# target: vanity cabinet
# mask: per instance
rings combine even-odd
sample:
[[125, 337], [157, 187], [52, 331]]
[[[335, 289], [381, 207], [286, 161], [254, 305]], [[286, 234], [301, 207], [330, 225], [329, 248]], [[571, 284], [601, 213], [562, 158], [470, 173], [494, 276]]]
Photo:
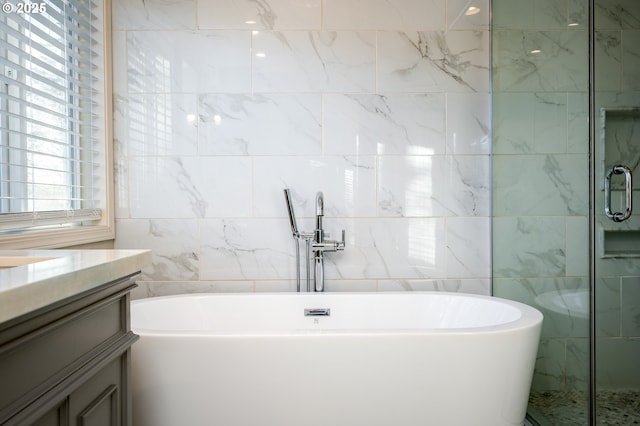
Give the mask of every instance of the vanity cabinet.
[[130, 369], [130, 347], [138, 337], [130, 331], [129, 292], [135, 285], [134, 274], [98, 286], [0, 324], [0, 425], [21, 425], [126, 426], [131, 424]]

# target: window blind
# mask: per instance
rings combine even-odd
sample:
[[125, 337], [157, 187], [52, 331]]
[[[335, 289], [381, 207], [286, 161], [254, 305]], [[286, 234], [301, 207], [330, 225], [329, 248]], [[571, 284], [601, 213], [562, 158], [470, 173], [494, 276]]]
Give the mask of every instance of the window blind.
[[104, 56], [102, 6], [98, 0], [39, 0], [36, 7], [27, 8], [25, 1], [13, 2], [11, 7], [4, 5], [0, 21], [0, 232], [12, 232], [38, 227], [58, 225], [75, 226], [97, 223], [102, 215], [105, 182], [104, 165]]

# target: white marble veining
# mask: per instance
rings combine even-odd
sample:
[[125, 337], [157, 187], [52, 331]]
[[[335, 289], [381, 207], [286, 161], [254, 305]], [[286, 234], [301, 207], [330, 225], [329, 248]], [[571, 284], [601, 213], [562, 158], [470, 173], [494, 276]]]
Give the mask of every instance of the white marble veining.
[[589, 267], [589, 234], [583, 231], [588, 228], [588, 218], [585, 214], [584, 216], [575, 216], [566, 218], [566, 227], [568, 238], [566, 244], [566, 272], [567, 276], [584, 276]]
[[402, 94], [372, 95], [356, 94], [336, 95], [330, 94], [324, 96], [323, 111], [324, 124], [323, 128], [325, 139], [324, 149], [326, 154], [337, 155], [391, 155], [400, 154], [426, 155], [443, 154], [445, 149], [445, 99], [444, 95], [420, 94]]
[[114, 141], [123, 152], [129, 155], [195, 155], [197, 151], [197, 107], [195, 95], [187, 94], [164, 94], [155, 94], [131, 95], [127, 97], [118, 96], [114, 97]]
[[[601, 112], [598, 127], [600, 140], [595, 149], [599, 188], [604, 186], [603, 174], [612, 165], [621, 163], [636, 171], [640, 160], [637, 145], [637, 138], [640, 101], [639, 93], [640, 41], [640, 10], [638, 2], [627, 0], [596, 1], [596, 71], [607, 76], [596, 80], [596, 106]], [[615, 230], [618, 235], [639, 229], [638, 218], [633, 216], [625, 222], [615, 223], [604, 217], [602, 208], [596, 207], [596, 228], [599, 249], [595, 258], [598, 275], [596, 283], [597, 297], [596, 313], [598, 320], [596, 333], [604, 337], [599, 345], [599, 365], [602, 384], [615, 388], [626, 387], [628, 383], [639, 383], [638, 375], [631, 374], [633, 360], [637, 358], [638, 314], [638, 257], [612, 254], [612, 250], [605, 250], [605, 243]], [[621, 188], [623, 182], [613, 177], [612, 204], [614, 211], [623, 211], [625, 202]], [[603, 206], [603, 191], [596, 192], [595, 206]], [[633, 198], [637, 200], [637, 184], [634, 174], [634, 185]]]
[[127, 66], [128, 92], [134, 93], [233, 92], [245, 92], [251, 89], [250, 53], [251, 41], [251, 33], [240, 31], [129, 31], [127, 41]]
[[321, 117], [321, 96], [312, 94], [234, 95], [222, 95], [202, 94], [198, 100], [199, 138], [198, 152], [203, 155], [320, 155], [322, 134]]
[[441, 218], [407, 218], [402, 220], [388, 219], [326, 220], [327, 228], [337, 230], [346, 229], [347, 240], [350, 250], [339, 253], [341, 257], [333, 256], [326, 258], [326, 277], [330, 279], [356, 279], [360, 277], [384, 279], [443, 278], [447, 278], [445, 237], [446, 233], [445, 220]]
[[567, 124], [568, 128], [567, 133], [568, 137], [567, 146], [567, 152], [574, 153], [588, 153], [589, 148], [585, 141], [589, 138], [588, 134], [589, 128], [583, 124], [588, 121], [588, 93], [584, 92], [577, 93], [567, 93], [568, 104], [567, 111], [568, 115], [567, 120]]
[[[581, 172], [588, 169], [588, 157], [583, 154], [570, 154], [566, 155], [517, 155], [501, 156], [494, 158], [494, 181], [499, 190], [494, 192], [494, 211], [496, 215], [583, 215], [588, 208], [588, 184]], [[530, 176], [526, 180], [523, 176]]]
[[446, 263], [448, 278], [472, 278], [486, 276], [490, 275], [491, 237], [491, 230], [490, 223], [482, 218], [472, 218], [463, 217], [459, 218], [448, 218], [446, 222], [447, 240], [447, 258]]
[[[493, 152], [497, 154], [525, 154], [548, 153], [567, 153], [568, 127], [567, 129], [568, 102], [567, 93], [498, 93], [493, 96], [493, 105], [495, 113], [494, 128]], [[535, 120], [530, 119], [535, 116]]]
[[112, 0], [113, 29], [145, 29], [152, 30], [196, 29], [196, 0]]
[[[619, 225], [603, 217], [602, 175], [592, 204], [596, 212], [596, 233], [601, 251], [589, 257], [588, 217], [589, 147], [588, 122], [588, 1], [566, 0], [497, 0], [492, 2], [493, 60], [493, 215], [493, 282], [495, 295], [516, 299], [538, 307], [546, 314], [532, 389], [543, 394], [550, 390], [588, 390], [588, 320], [589, 259], [596, 261], [597, 334], [604, 337], [599, 343], [598, 359], [616, 358], [598, 374], [601, 382], [614, 387], [629, 382], [629, 355], [638, 349], [630, 336], [637, 336], [637, 327], [632, 323], [638, 312], [628, 300], [637, 300], [637, 258], [602, 257], [604, 231], [638, 229], [634, 220]], [[635, 0], [606, 0], [595, 2], [595, 108], [607, 107], [613, 110], [638, 106], [640, 55], [640, 3]], [[628, 114], [614, 114], [604, 123], [596, 123], [596, 132], [609, 132], [606, 150], [602, 150], [596, 136], [596, 165], [602, 152], [611, 165], [622, 160], [636, 167], [639, 153], [630, 141], [637, 135], [637, 126]], [[623, 203], [620, 191], [614, 191], [612, 201], [618, 210]], [[601, 173], [604, 167], [598, 166], [595, 173]], [[622, 184], [616, 180], [614, 188]]]
[[380, 159], [378, 184], [379, 192], [378, 201], [379, 215], [384, 216], [418, 217], [435, 216], [489, 216], [490, 184], [489, 178], [490, 158], [486, 156], [388, 156]]
[[333, 29], [394, 30], [403, 29], [426, 30], [443, 30], [445, 25], [445, 0], [433, 0], [429, 1], [417, 0], [356, 0], [352, 1], [334, 0], [323, 0], [323, 23], [326, 28]]
[[199, 28], [204, 29], [241, 29], [260, 30], [285, 29], [321, 29], [321, 0], [307, 0], [303, 2], [296, 0], [235, 0], [231, 2], [226, 0], [197, 1], [198, 20]]
[[325, 194], [325, 230], [337, 238], [344, 227], [347, 233], [347, 250], [325, 256], [328, 291], [359, 291], [440, 289], [488, 294], [489, 290], [489, 134], [489, 1], [445, 0], [236, 0], [115, 1], [113, 5], [114, 33], [115, 136], [117, 248], [152, 248], [153, 264], [143, 270], [140, 295], [201, 291], [289, 291], [295, 289], [295, 255], [282, 190], [289, 187], [301, 230], [314, 229], [313, 199], [318, 190]]
[[[324, 210], [327, 217], [367, 217], [376, 216], [376, 159], [372, 156], [340, 156], [308, 157], [292, 157], [266, 157], [256, 158], [254, 162], [255, 181], [254, 186], [255, 191], [254, 200], [255, 204], [254, 213], [255, 217], [286, 217], [286, 211], [283, 195], [283, 188], [290, 187], [295, 211], [298, 218], [311, 217], [315, 214], [314, 205], [314, 198], [317, 191], [322, 190], [327, 201]], [[304, 229], [312, 230], [314, 224], [310, 223]]]
[[459, 292], [485, 295], [490, 293], [490, 280], [486, 279], [482, 280], [478, 279], [445, 279], [435, 280], [413, 279], [404, 279], [402, 280], [379, 280], [377, 290], [380, 291], [436, 291]]
[[596, 79], [596, 91], [616, 91], [620, 90], [622, 82], [622, 31], [601, 31], [595, 31], [595, 56], [599, 71], [608, 76], [606, 79]]
[[378, 32], [378, 87], [380, 91], [460, 92], [489, 92], [489, 33], [485, 31], [455, 31], [449, 32], [422, 31], [418, 32]]
[[200, 262], [200, 278], [206, 280], [212, 280], [285, 279], [293, 277], [294, 265], [295, 258], [288, 224], [285, 220], [260, 219], [248, 220], [242, 220], [221, 219], [202, 221], [201, 226], [201, 236], [203, 243], [201, 247]]
[[[532, 389], [543, 391], [584, 387], [588, 376], [587, 351], [588, 322], [583, 312], [570, 309], [568, 295], [585, 294], [588, 287], [588, 219], [588, 131], [587, 2], [569, 1], [528, 1], [515, 0], [494, 2], [493, 39], [494, 44], [493, 73], [493, 206], [493, 294], [532, 304], [543, 311], [545, 318]], [[620, 70], [612, 61], [611, 84], [620, 85]], [[602, 52], [616, 53], [615, 44], [600, 43]]]
[[493, 269], [496, 277], [508, 277], [565, 276], [565, 254], [566, 226], [564, 217], [552, 216], [547, 217], [523, 216], [517, 217], [496, 217], [493, 221], [493, 250], [499, 252], [500, 256], [494, 257]]
[[538, 30], [559, 29], [563, 30], [568, 28], [573, 29], [585, 28], [588, 24], [588, 2], [579, 0], [509, 0], [499, 4], [499, 13], [494, 13], [492, 24], [494, 29], [533, 29]]
[[[600, 159], [598, 180], [601, 188], [604, 188], [605, 173], [613, 166], [623, 164], [631, 170], [632, 176], [636, 176], [640, 168], [640, 147], [637, 142], [637, 138], [640, 131], [640, 106], [635, 108], [624, 107], [620, 108], [613, 107], [601, 109], [600, 116], [601, 121], [600, 132], [600, 139], [597, 150]], [[624, 189], [624, 180], [613, 177], [611, 181], [611, 189], [620, 191]], [[636, 179], [632, 186], [635, 191], [640, 188], [640, 184]]]
[[490, 4], [489, 0], [447, 0], [446, 4], [447, 12], [447, 29], [462, 30], [489, 29], [490, 18]]
[[[502, 279], [498, 280], [495, 284], [504, 296], [519, 301], [530, 301], [535, 304], [549, 320], [542, 325], [545, 336], [584, 337], [589, 335], [588, 314], [588, 279], [583, 277], [537, 277], [533, 278], [523, 277], [524, 278]], [[576, 295], [585, 299], [570, 303], [570, 298]]]
[[587, 87], [588, 77], [587, 46], [584, 42], [586, 35], [586, 30], [544, 31], [510, 31], [494, 31], [494, 43], [501, 52], [500, 56], [494, 59], [494, 85], [497, 91], [553, 92], [558, 91], [583, 91]]
[[116, 248], [123, 247], [137, 248], [152, 247], [152, 264], [143, 270], [141, 280], [164, 281], [171, 280], [182, 281], [199, 280], [199, 222], [194, 219], [122, 219], [116, 221]]
[[631, 0], [612, 0], [608, 1], [599, 1], [596, 6], [595, 13], [596, 27], [599, 29], [640, 29], [640, 5], [637, 1]]
[[151, 262], [151, 252], [147, 250], [95, 250], [38, 250], [12, 251], [0, 250], [0, 259], [7, 257], [43, 257], [52, 259], [5, 269], [0, 268], [0, 323], [7, 321], [66, 298], [74, 296], [110, 281], [138, 272]]
[[131, 218], [165, 218], [216, 217], [230, 215], [234, 217], [250, 216], [251, 206], [252, 165], [249, 159], [241, 157], [207, 157], [144, 156], [130, 158], [129, 165], [130, 193], [130, 208]]
[[637, 43], [640, 43], [640, 25], [638, 25], [638, 29], [622, 31], [623, 48], [622, 53], [624, 59], [622, 63], [622, 91], [635, 91], [640, 90], [640, 72], [639, 68], [640, 64], [640, 48]]
[[311, 32], [297, 31], [258, 31], [253, 34], [252, 44], [253, 64], [253, 89], [260, 92], [341, 92], [372, 93], [375, 89], [376, 63], [376, 34], [372, 32], [334, 31]]
[[476, 154], [484, 154], [489, 155], [492, 151], [492, 141], [490, 137], [490, 129], [492, 125], [489, 112], [491, 101], [489, 94], [485, 93], [451, 93], [446, 95], [447, 112], [446, 110], [447, 123], [446, 152], [453, 155]]

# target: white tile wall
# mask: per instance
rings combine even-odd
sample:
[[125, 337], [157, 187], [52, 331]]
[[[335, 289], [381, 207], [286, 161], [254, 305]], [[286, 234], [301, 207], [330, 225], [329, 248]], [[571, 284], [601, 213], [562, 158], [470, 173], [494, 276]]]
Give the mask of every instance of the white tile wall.
[[323, 0], [324, 17], [323, 24], [327, 29], [366, 29], [389, 30], [443, 30], [445, 26], [445, 0], [362, 0]]
[[582, 0], [502, 0], [493, 2], [493, 150], [492, 154], [493, 240], [493, 286], [495, 295], [525, 302], [541, 309], [545, 317], [533, 384], [534, 391], [569, 388], [581, 390], [588, 381], [586, 358], [575, 352], [575, 348], [583, 348], [588, 338], [587, 318], [574, 311], [561, 315], [543, 305], [545, 295], [588, 288], [588, 184], [589, 180], [588, 147], [588, 63], [587, 2]]
[[474, 2], [480, 13], [467, 15], [467, 0], [235, 0], [113, 0], [117, 214], [117, 248], [152, 248], [154, 264], [143, 272], [147, 295], [200, 291], [273, 291], [294, 289], [295, 257], [282, 190], [289, 186], [301, 229], [313, 228], [313, 201], [317, 190], [325, 193], [325, 229], [338, 239], [341, 228], [347, 231], [346, 251], [326, 255], [327, 288], [332, 291], [440, 289], [488, 294], [490, 270], [489, 23], [488, 0]]
[[[602, 258], [596, 255], [596, 268], [600, 279], [596, 282], [598, 331], [600, 338], [598, 349], [598, 362], [599, 382], [602, 386], [624, 388], [636, 386], [640, 383], [640, 373], [631, 364], [640, 352], [640, 328], [638, 324], [639, 312], [640, 278], [637, 273], [640, 263], [637, 258]], [[596, 2], [596, 68], [606, 78], [598, 78], [596, 86], [596, 108], [623, 108], [640, 106], [640, 47], [640, 3], [632, 0], [615, 0], [607, 2], [602, 1]], [[606, 132], [607, 145], [615, 140], [615, 147], [605, 147], [603, 154], [599, 143], [596, 148], [598, 160], [603, 157], [607, 167], [619, 160], [633, 168], [638, 157], [637, 138], [629, 136], [638, 128], [637, 121], [613, 120], [607, 113], [607, 120], [599, 125], [600, 132]], [[596, 228], [602, 239], [604, 230], [640, 230], [636, 217], [617, 225], [603, 217], [601, 209], [596, 215]], [[598, 194], [597, 205], [603, 205], [602, 195]], [[634, 197], [637, 201], [638, 193], [634, 182]], [[622, 210], [623, 201], [618, 201], [618, 210]]]
[[[504, 0], [494, 2], [494, 77], [493, 168], [494, 288], [496, 295], [516, 299], [541, 308], [545, 318], [533, 385], [534, 392], [552, 389], [588, 390], [588, 323], [586, 313], [575, 308], [559, 314], [545, 305], [543, 295], [557, 295], [578, 290], [585, 298], [578, 300], [586, 304], [589, 279], [587, 185], [589, 181], [587, 120], [588, 68], [587, 0]], [[631, 375], [628, 360], [638, 356], [637, 329], [631, 320], [638, 310], [629, 300], [637, 300], [640, 279], [632, 274], [638, 269], [637, 258], [602, 258], [596, 253], [597, 319], [599, 369], [613, 358], [598, 374], [600, 386], [623, 387], [639, 379]], [[595, 8], [596, 109], [637, 106], [639, 89], [640, 3], [636, 0], [596, 1]], [[595, 191], [596, 235], [613, 226], [609, 219], [602, 219], [602, 191]], [[625, 149], [624, 138], [617, 137], [617, 147], [629, 158], [632, 150]], [[632, 220], [616, 228], [637, 229]], [[607, 124], [597, 123], [599, 133]], [[596, 142], [596, 161], [600, 144]]]

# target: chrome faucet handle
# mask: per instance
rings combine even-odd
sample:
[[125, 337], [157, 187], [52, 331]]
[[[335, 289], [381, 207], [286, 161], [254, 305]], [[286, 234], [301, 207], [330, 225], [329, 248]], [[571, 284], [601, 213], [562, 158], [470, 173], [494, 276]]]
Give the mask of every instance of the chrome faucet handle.
[[346, 233], [344, 229], [342, 231], [342, 238], [340, 242], [338, 242], [338, 250], [344, 250], [346, 243], [346, 237], [345, 239]]
[[342, 230], [342, 241], [328, 240], [324, 240], [320, 242], [313, 242], [312, 247], [313, 251], [318, 252], [331, 252], [344, 250], [345, 246], [345, 230]]
[[345, 231], [343, 228], [342, 232], [341, 241], [334, 241], [336, 250], [344, 250], [345, 244]]

